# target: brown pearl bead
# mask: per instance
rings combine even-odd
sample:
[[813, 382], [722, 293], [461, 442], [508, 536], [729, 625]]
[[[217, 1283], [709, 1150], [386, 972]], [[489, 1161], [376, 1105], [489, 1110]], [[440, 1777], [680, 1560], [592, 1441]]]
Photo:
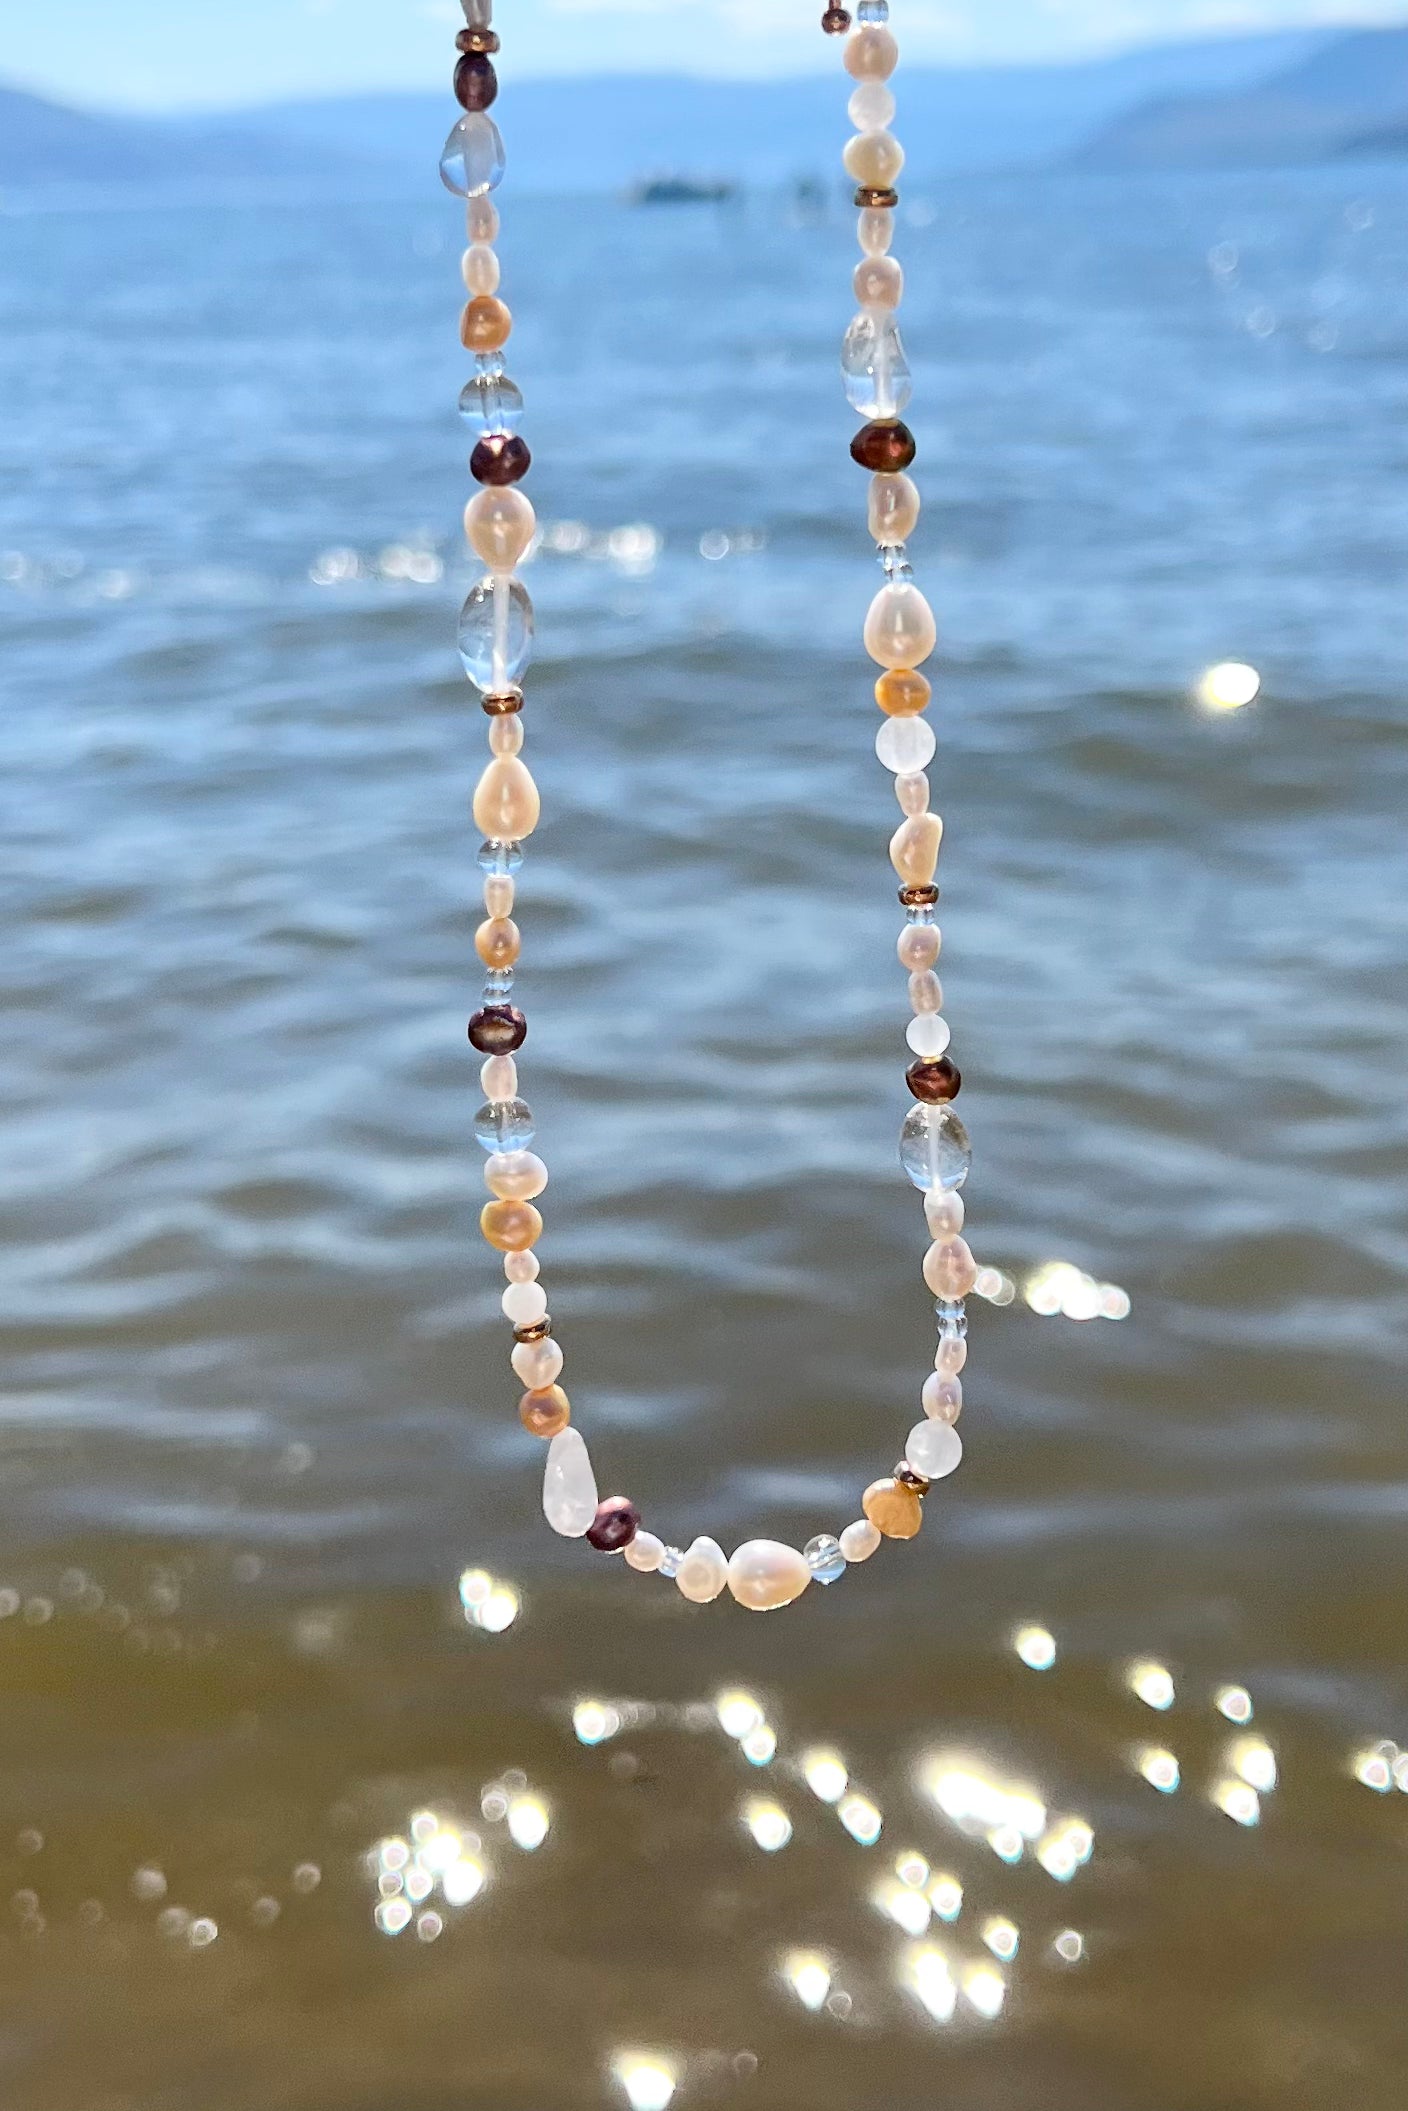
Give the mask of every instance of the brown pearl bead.
[[899, 200], [898, 191], [891, 187], [877, 187], [859, 186], [854, 193], [854, 205], [863, 210], [868, 209], [892, 210], [897, 207]]
[[837, 7], [828, 7], [821, 17], [821, 27], [825, 34], [832, 35], [845, 34], [851, 27], [851, 16], [845, 9]]
[[477, 353], [499, 349], [508, 341], [512, 327], [511, 312], [503, 301], [492, 295], [479, 295], [469, 300], [462, 313], [460, 335], [465, 348]]
[[479, 926], [475, 940], [476, 951], [481, 961], [490, 969], [501, 969], [515, 964], [521, 952], [521, 936], [517, 926], [510, 918], [490, 918]]
[[922, 1504], [916, 1491], [891, 1477], [876, 1481], [865, 1492], [862, 1501], [864, 1516], [887, 1538], [904, 1540], [916, 1537], [921, 1529], [923, 1518]]
[[914, 670], [899, 669], [885, 671], [876, 682], [874, 694], [879, 708], [889, 716], [902, 717], [919, 714], [927, 708], [932, 694], [931, 684], [923, 674]]
[[522, 1012], [509, 1004], [482, 1007], [469, 1021], [468, 1038], [477, 1051], [487, 1056], [512, 1054], [522, 1046], [527, 1034], [527, 1021]]
[[931, 883], [923, 885], [908, 885], [900, 888], [898, 896], [901, 905], [907, 908], [936, 906], [940, 898], [940, 891], [936, 884]]
[[523, 1201], [495, 1200], [485, 1205], [480, 1216], [481, 1232], [487, 1242], [501, 1252], [521, 1252], [533, 1247], [542, 1235], [543, 1219], [534, 1205]]
[[545, 1389], [524, 1393], [519, 1404], [519, 1416], [524, 1429], [532, 1435], [549, 1441], [570, 1423], [570, 1404], [568, 1396], [560, 1386], [554, 1385]]
[[913, 462], [917, 450], [914, 435], [902, 421], [873, 422], [861, 428], [850, 444], [851, 455], [858, 465], [872, 472], [892, 472], [905, 469]]
[[482, 700], [482, 707], [485, 713], [491, 717], [506, 716], [521, 712], [523, 708], [523, 693], [517, 690], [499, 695], [485, 695]]
[[907, 1071], [906, 1078], [910, 1091], [916, 1099], [929, 1104], [938, 1104], [951, 1101], [957, 1097], [961, 1089], [961, 1074], [951, 1060], [946, 1056], [935, 1060], [917, 1060]]
[[500, 487], [517, 483], [528, 471], [532, 457], [527, 443], [518, 435], [492, 434], [480, 439], [470, 457], [470, 472], [480, 484]]
[[487, 28], [466, 28], [458, 33], [455, 41], [457, 50], [463, 54], [497, 54], [501, 47], [501, 41], [497, 33]]
[[594, 1521], [586, 1535], [588, 1541], [596, 1550], [608, 1553], [620, 1552], [635, 1539], [640, 1527], [640, 1515], [634, 1504], [624, 1497], [610, 1497], [599, 1504]]
[[498, 95], [498, 79], [492, 61], [486, 53], [477, 50], [464, 53], [456, 66], [453, 83], [455, 96], [466, 111], [485, 111], [491, 107]]

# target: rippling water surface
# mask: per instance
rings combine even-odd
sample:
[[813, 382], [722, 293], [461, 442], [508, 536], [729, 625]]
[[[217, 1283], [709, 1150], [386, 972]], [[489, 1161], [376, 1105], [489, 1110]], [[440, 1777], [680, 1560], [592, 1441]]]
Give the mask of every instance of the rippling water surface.
[[[935, 783], [946, 821], [944, 976], [978, 1162], [968, 1190], [972, 1242], [1020, 1294], [974, 1313], [963, 1474], [931, 1499], [925, 1536], [772, 1623], [705, 1609], [547, 1534], [476, 1217], [472, 789], [484, 732], [452, 653], [462, 562], [454, 210], [431, 196], [403, 207], [12, 217], [0, 227], [0, 611], [5, 752], [0, 1690], [0, 2074], [23, 2111], [535, 2111], [660, 2102], [982, 2111], [1402, 2111], [1404, 2071], [1404, 1609], [1403, 576], [1408, 534], [1408, 180], [1364, 170], [1233, 182], [975, 184], [913, 208], [902, 240], [926, 512], [914, 553], [946, 634]], [[873, 581], [834, 359], [851, 259], [848, 214], [803, 227], [768, 200], [722, 214], [508, 201], [504, 248], [546, 545], [529, 573], [540, 626], [528, 735], [546, 811], [521, 888], [529, 1091], [552, 1172], [545, 1251], [575, 1405], [601, 1471], [671, 1537], [835, 1529], [901, 1445], [932, 1348], [918, 1213], [897, 1168], [903, 1010], [884, 848], [894, 813], [856, 637]], [[1034, 1272], [1060, 1259], [1129, 1295], [1122, 1322], [1041, 1316]], [[1262, 671], [1260, 702], [1217, 719], [1191, 701], [1201, 671], [1229, 657]], [[475, 1627], [458, 1578], [479, 1567], [504, 1587]], [[1030, 1670], [1012, 1646], [1024, 1623], [1054, 1638], [1055, 1667]]]

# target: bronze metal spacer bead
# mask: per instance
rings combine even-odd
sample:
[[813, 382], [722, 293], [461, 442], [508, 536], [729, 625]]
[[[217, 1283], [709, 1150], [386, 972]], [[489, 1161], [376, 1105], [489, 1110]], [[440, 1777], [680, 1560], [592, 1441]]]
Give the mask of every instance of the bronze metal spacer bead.
[[897, 1483], [911, 1489], [922, 1498], [930, 1491], [932, 1484], [928, 1479], [914, 1470], [906, 1460], [902, 1460], [894, 1467], [892, 1476]]
[[907, 885], [898, 890], [898, 898], [902, 906], [907, 908], [936, 906], [940, 898], [940, 891], [936, 883]]
[[552, 1335], [552, 1321], [547, 1317], [529, 1326], [515, 1326], [514, 1331], [515, 1341], [519, 1343], [535, 1343]]
[[884, 209], [894, 209], [898, 205], [899, 195], [897, 190], [889, 187], [879, 188], [862, 186], [857, 188], [854, 194], [854, 203], [857, 208]]
[[455, 42], [457, 51], [463, 54], [497, 54], [501, 47], [501, 41], [497, 33], [491, 29], [467, 29], [458, 33]]
[[485, 713], [492, 717], [511, 715], [522, 711], [524, 702], [523, 694], [520, 689], [500, 694], [487, 694], [482, 699], [482, 707]]

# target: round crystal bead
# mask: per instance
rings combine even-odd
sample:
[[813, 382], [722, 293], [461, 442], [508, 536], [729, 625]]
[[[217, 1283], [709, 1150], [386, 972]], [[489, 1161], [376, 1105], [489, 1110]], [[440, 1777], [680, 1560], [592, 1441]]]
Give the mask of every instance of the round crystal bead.
[[482, 873], [499, 877], [508, 877], [518, 872], [524, 862], [521, 844], [494, 840], [488, 840], [481, 845], [477, 861]]
[[915, 1106], [904, 1121], [900, 1142], [901, 1163], [914, 1186], [925, 1193], [934, 1189], [955, 1190], [963, 1186], [971, 1169], [972, 1151], [967, 1129], [950, 1103], [934, 1104], [926, 1103]]
[[671, 1580], [676, 1578], [686, 1557], [685, 1549], [666, 1545], [659, 1566], [659, 1573]]
[[475, 1118], [474, 1128], [477, 1141], [487, 1153], [496, 1154], [526, 1149], [535, 1137], [535, 1122], [530, 1106], [520, 1098], [508, 1101], [490, 1102], [482, 1106]]
[[815, 1581], [828, 1586], [845, 1575], [848, 1564], [839, 1539], [832, 1535], [822, 1534], [811, 1539], [804, 1549], [804, 1556]]
[[965, 1301], [961, 1299], [937, 1300], [936, 1307], [939, 1332], [942, 1337], [957, 1340], [967, 1340], [968, 1326]]
[[459, 414], [478, 436], [508, 435], [516, 432], [524, 414], [524, 401], [521, 389], [502, 370], [501, 363], [489, 369], [480, 361], [480, 370], [464, 385], [459, 398]]

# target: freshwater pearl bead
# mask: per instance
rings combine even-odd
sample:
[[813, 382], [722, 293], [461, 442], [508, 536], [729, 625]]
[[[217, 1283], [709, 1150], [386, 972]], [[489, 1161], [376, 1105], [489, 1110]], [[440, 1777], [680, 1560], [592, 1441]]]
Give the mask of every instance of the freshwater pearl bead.
[[858, 214], [857, 231], [858, 244], [867, 256], [880, 256], [888, 253], [893, 240], [895, 220], [893, 210], [881, 207], [865, 207]]
[[880, 81], [864, 81], [852, 92], [847, 105], [849, 119], [857, 131], [863, 132], [888, 126], [896, 113], [896, 102], [892, 91]]
[[958, 1377], [966, 1366], [968, 1354], [967, 1341], [963, 1337], [947, 1334], [940, 1337], [935, 1356], [935, 1369], [940, 1377]]
[[943, 999], [942, 987], [938, 975], [931, 970], [920, 970], [909, 977], [908, 993], [912, 1009], [917, 1013], [936, 1013], [940, 1010]]
[[486, 244], [473, 243], [464, 251], [461, 261], [462, 280], [470, 295], [491, 295], [497, 290], [500, 280], [500, 263], [495, 251]]
[[922, 1526], [923, 1514], [920, 1497], [915, 1490], [902, 1484], [891, 1476], [876, 1481], [866, 1490], [862, 1504], [866, 1517], [885, 1538], [907, 1540], [917, 1536]]
[[869, 656], [888, 669], [914, 669], [932, 654], [937, 642], [937, 626], [930, 606], [921, 591], [911, 583], [895, 582], [882, 587], [873, 600], [865, 622], [864, 641]]
[[911, 974], [931, 969], [941, 954], [941, 931], [936, 925], [906, 926], [897, 939], [897, 955], [900, 965]]
[[512, 1055], [494, 1055], [481, 1066], [480, 1083], [486, 1099], [492, 1104], [502, 1104], [516, 1100], [518, 1091], [517, 1065]]
[[880, 1546], [882, 1536], [877, 1527], [866, 1518], [854, 1522], [843, 1530], [840, 1536], [840, 1545], [847, 1562], [854, 1565], [870, 1559]]
[[514, 905], [516, 888], [514, 879], [505, 875], [491, 875], [485, 879], [483, 890], [484, 907], [489, 916], [496, 919], [509, 917]]
[[550, 1441], [570, 1423], [570, 1404], [567, 1394], [559, 1387], [554, 1385], [541, 1390], [524, 1393], [519, 1404], [519, 1416], [524, 1429], [533, 1436]]
[[899, 806], [908, 817], [915, 817], [928, 811], [931, 789], [928, 777], [922, 772], [900, 774], [896, 779], [895, 788]]
[[884, 25], [861, 25], [851, 33], [844, 48], [843, 59], [847, 71], [858, 81], [885, 81], [893, 74], [898, 62], [898, 46], [892, 33]]
[[[895, 259], [887, 257], [863, 259], [855, 268], [853, 275], [853, 288], [858, 302], [864, 308], [896, 309], [902, 300], [904, 281], [902, 268]], [[902, 535], [893, 540], [904, 540]]]
[[485, 1205], [481, 1212], [480, 1225], [485, 1240], [501, 1252], [522, 1251], [535, 1245], [542, 1234], [543, 1220], [538, 1210], [527, 1200], [498, 1199]]
[[497, 98], [498, 84], [496, 72], [487, 51], [469, 51], [462, 55], [457, 65], [453, 79], [454, 92], [462, 107], [469, 111], [481, 111], [489, 109]]
[[878, 473], [872, 477], [868, 497], [868, 529], [876, 544], [891, 548], [904, 543], [914, 531], [920, 517], [921, 499], [917, 484], [903, 471]]
[[500, 230], [500, 218], [497, 208], [489, 196], [483, 195], [468, 199], [466, 209], [466, 231], [471, 244], [489, 244], [496, 239]]
[[882, 765], [898, 775], [913, 774], [926, 768], [936, 752], [936, 739], [932, 726], [924, 719], [917, 717], [888, 718], [878, 729], [875, 741], [875, 752]]
[[948, 1055], [936, 1059], [920, 1058], [906, 1071], [906, 1082], [914, 1097], [921, 1102], [933, 1106], [946, 1104], [956, 1099], [961, 1089], [962, 1075]]
[[932, 694], [931, 684], [923, 674], [911, 669], [889, 670], [880, 676], [875, 685], [875, 701], [887, 716], [899, 718], [917, 715], [926, 709]]
[[652, 1573], [659, 1570], [665, 1552], [663, 1541], [655, 1535], [644, 1531], [639, 1531], [625, 1548], [623, 1556], [630, 1567], [644, 1573]]
[[940, 1242], [956, 1238], [962, 1232], [966, 1217], [966, 1208], [961, 1194], [955, 1191], [932, 1190], [925, 1198], [924, 1206], [926, 1221], [932, 1238]]
[[485, 487], [466, 506], [464, 518], [465, 533], [470, 545], [491, 573], [509, 573], [518, 565], [532, 542], [536, 529], [536, 515], [531, 502], [523, 492], [511, 485]]
[[530, 1249], [520, 1252], [507, 1254], [504, 1258], [504, 1272], [510, 1283], [526, 1283], [536, 1281], [540, 1275], [541, 1265], [535, 1252]]
[[926, 1419], [911, 1430], [906, 1447], [906, 1460], [913, 1469], [931, 1482], [946, 1478], [956, 1471], [963, 1458], [963, 1442], [952, 1424], [945, 1421]]
[[517, 757], [499, 757], [492, 760], [482, 775], [474, 795], [473, 812], [476, 825], [488, 839], [505, 842], [521, 842], [536, 829], [540, 816], [540, 800], [536, 785], [526, 765]]
[[518, 754], [524, 745], [524, 730], [521, 716], [517, 713], [500, 715], [490, 719], [488, 742], [491, 753], [496, 756], [509, 756]]
[[727, 1585], [736, 1601], [749, 1609], [763, 1611], [780, 1608], [795, 1601], [808, 1587], [812, 1578], [805, 1556], [799, 1551], [784, 1544], [767, 1540], [755, 1540], [742, 1545], [728, 1561]]
[[505, 488], [515, 485], [525, 476], [531, 466], [532, 458], [527, 442], [518, 434], [493, 432], [482, 435], [471, 452], [469, 465], [472, 476], [484, 487]]
[[957, 1422], [962, 1412], [963, 1402], [963, 1390], [959, 1377], [941, 1373], [936, 1370], [925, 1382], [922, 1391], [922, 1402], [926, 1416], [934, 1420], [951, 1424]]
[[536, 1342], [516, 1344], [510, 1359], [515, 1373], [529, 1391], [539, 1391], [552, 1387], [561, 1375], [565, 1359], [561, 1347], [550, 1337]]
[[594, 1519], [586, 1535], [589, 1543], [598, 1551], [609, 1553], [621, 1552], [634, 1540], [639, 1529], [640, 1517], [635, 1505], [623, 1497], [610, 1497], [599, 1503]]
[[514, 1053], [524, 1042], [527, 1032], [526, 1017], [515, 1006], [500, 1003], [487, 1005], [474, 1014], [469, 1023], [468, 1036], [471, 1043], [480, 1053], [488, 1056]]
[[910, 429], [899, 419], [873, 419], [858, 431], [850, 443], [851, 457], [858, 465], [874, 473], [893, 472], [907, 469], [915, 458], [916, 442]]
[[554, 1437], [549, 1449], [544, 1479], [543, 1508], [549, 1524], [561, 1537], [584, 1538], [595, 1521], [599, 1502], [598, 1491], [585, 1442], [577, 1430], [568, 1426]]
[[978, 1272], [974, 1258], [965, 1240], [959, 1237], [930, 1246], [923, 1265], [924, 1280], [937, 1299], [956, 1300], [966, 1297], [973, 1288]]
[[510, 1284], [502, 1294], [501, 1306], [505, 1316], [514, 1326], [532, 1326], [547, 1315], [548, 1303], [546, 1292], [538, 1281], [526, 1283]]
[[492, 1193], [501, 1199], [515, 1201], [532, 1201], [545, 1190], [549, 1179], [547, 1166], [541, 1158], [529, 1150], [491, 1154], [485, 1165], [485, 1182]]
[[937, 816], [924, 814], [904, 821], [891, 839], [890, 858], [895, 872], [906, 885], [923, 885], [932, 881], [937, 867], [943, 825]]
[[507, 305], [494, 295], [477, 295], [470, 299], [463, 310], [460, 329], [461, 341], [465, 348], [477, 353], [500, 349], [507, 341], [512, 331], [512, 317]]
[[847, 172], [856, 183], [870, 189], [882, 190], [891, 188], [904, 165], [904, 151], [898, 140], [887, 130], [874, 130], [857, 134], [848, 141], [843, 151], [843, 162]]
[[475, 943], [476, 951], [483, 964], [492, 969], [503, 969], [517, 961], [521, 950], [521, 937], [517, 926], [508, 918], [492, 918], [481, 924], [476, 932]]
[[675, 1580], [683, 1596], [695, 1603], [707, 1603], [717, 1599], [726, 1586], [728, 1578], [728, 1563], [721, 1547], [709, 1537], [699, 1537], [692, 1544], [679, 1567]]

